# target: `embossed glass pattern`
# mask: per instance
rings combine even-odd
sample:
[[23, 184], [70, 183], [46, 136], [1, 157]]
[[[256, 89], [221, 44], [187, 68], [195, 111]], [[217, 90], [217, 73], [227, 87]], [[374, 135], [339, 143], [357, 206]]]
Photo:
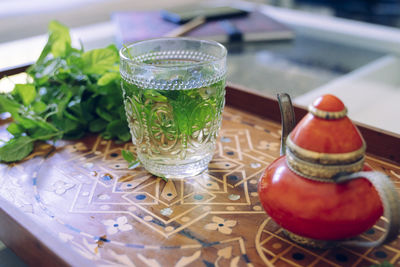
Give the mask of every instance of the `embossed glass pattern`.
[[133, 142], [136, 146], [137, 156], [146, 169], [155, 175], [176, 178], [181, 178], [195, 175], [206, 169], [214, 153], [216, 138], [221, 122], [221, 116], [225, 101], [226, 49], [221, 45], [215, 42], [184, 38], [162, 38], [138, 42], [120, 50], [121, 61], [120, 71], [122, 78], [122, 86], [125, 108]]

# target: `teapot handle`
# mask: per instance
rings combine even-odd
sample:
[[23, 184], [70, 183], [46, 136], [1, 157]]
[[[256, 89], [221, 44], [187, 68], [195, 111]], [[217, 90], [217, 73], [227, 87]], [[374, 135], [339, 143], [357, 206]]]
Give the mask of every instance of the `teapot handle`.
[[285, 93], [279, 93], [277, 96], [278, 101], [281, 115], [282, 134], [281, 138], [280, 155], [285, 155], [286, 151], [286, 139], [289, 134], [293, 129], [295, 126], [295, 116], [291, 99], [289, 95]]
[[339, 177], [335, 182], [339, 183], [344, 182], [355, 179], [361, 178], [365, 178], [370, 181], [375, 188], [379, 195], [383, 204], [384, 212], [384, 216], [388, 221], [386, 227], [386, 231], [382, 237], [375, 241], [364, 241], [354, 240], [344, 241], [339, 244], [348, 246], [367, 247], [377, 247], [395, 240], [399, 234], [400, 226], [400, 200], [394, 184], [393, 184], [388, 176], [380, 172], [366, 171], [362, 171], [348, 175]]

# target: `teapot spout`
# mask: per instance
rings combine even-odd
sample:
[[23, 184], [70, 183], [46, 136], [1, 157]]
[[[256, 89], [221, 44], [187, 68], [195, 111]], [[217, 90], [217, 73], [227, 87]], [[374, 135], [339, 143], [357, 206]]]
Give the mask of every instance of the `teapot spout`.
[[277, 95], [281, 116], [282, 133], [280, 151], [280, 156], [285, 155], [286, 151], [286, 140], [289, 134], [293, 129], [295, 126], [295, 116], [293, 107], [290, 96], [288, 94], [284, 93], [280, 93]]

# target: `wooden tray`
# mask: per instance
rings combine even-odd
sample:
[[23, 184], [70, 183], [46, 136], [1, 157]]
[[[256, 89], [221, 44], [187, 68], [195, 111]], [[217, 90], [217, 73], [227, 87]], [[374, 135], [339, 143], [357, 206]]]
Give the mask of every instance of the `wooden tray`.
[[[367, 266], [385, 261], [400, 266], [400, 239], [388, 245], [372, 249], [337, 248], [326, 250], [307, 249], [293, 243], [284, 236], [281, 229], [265, 213], [260, 205], [257, 193], [257, 182], [262, 172], [279, 154], [280, 129], [278, 104], [274, 100], [232, 85], [227, 88], [227, 104], [223, 116], [223, 123], [215, 154], [208, 171], [199, 176], [183, 180], [171, 180], [167, 183], [161, 179], [150, 175], [141, 167], [134, 170], [127, 170], [127, 166], [121, 156], [121, 149], [135, 149], [130, 143], [119, 145], [95, 136], [89, 136], [75, 142], [61, 141], [55, 153], [44, 159], [49, 147], [39, 147], [34, 157], [18, 164], [0, 165], [0, 239], [28, 264], [34, 266], [261, 266]], [[369, 148], [367, 162], [377, 170], [385, 172], [399, 185], [400, 180], [400, 140], [398, 136], [367, 127], [360, 126]], [[382, 234], [384, 221], [383, 217], [374, 227], [361, 236], [365, 239], [375, 239]], [[7, 139], [4, 120], [0, 130], [0, 139]], [[296, 115], [300, 119], [307, 111], [296, 106]]]

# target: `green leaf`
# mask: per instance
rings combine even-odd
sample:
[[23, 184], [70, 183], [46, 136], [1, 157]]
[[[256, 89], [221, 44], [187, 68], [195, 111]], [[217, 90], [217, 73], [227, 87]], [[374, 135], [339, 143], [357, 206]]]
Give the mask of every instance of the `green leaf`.
[[106, 131], [112, 134], [112, 136], [124, 135], [129, 129], [126, 124], [126, 123], [119, 119], [111, 122], [107, 125]]
[[128, 168], [129, 169], [133, 169], [140, 165], [140, 163], [136, 158], [133, 153], [127, 150], [122, 150], [122, 155], [125, 160], [129, 163]]
[[79, 118], [76, 116], [70, 113], [66, 110], [64, 110], [63, 115], [64, 116], [69, 119], [73, 121], [75, 121], [79, 123], [83, 122], [81, 123], [83, 123], [87, 122], [82, 118]]
[[57, 57], [58, 56], [66, 56], [66, 52], [68, 45], [68, 43], [62, 41], [62, 40], [58, 40], [54, 42], [51, 48], [51, 51], [53, 55]]
[[99, 118], [90, 122], [89, 126], [89, 130], [92, 132], [97, 133], [95, 132], [100, 132], [105, 129], [108, 123], [108, 122], [100, 118]]
[[71, 43], [71, 40], [68, 27], [64, 26], [64, 25], [56, 21], [51, 21], [48, 28], [49, 30], [49, 36], [48, 41], [45, 46], [36, 64], [41, 64], [50, 52], [52, 53], [54, 57], [65, 56], [67, 50]]
[[91, 121], [97, 118], [96, 114], [95, 113], [95, 108], [96, 100], [93, 98], [92, 98], [88, 100], [80, 103], [79, 105], [75, 105], [69, 109], [75, 110], [78, 114], [79, 113], [82, 118], [83, 119], [87, 121]]
[[35, 113], [40, 114], [46, 110], [47, 109], [47, 105], [43, 102], [41, 101], [38, 101], [34, 102], [32, 106]]
[[15, 136], [20, 135], [23, 133], [24, 133], [25, 129], [19, 125], [14, 122], [12, 124], [11, 122], [7, 128], [7, 131], [13, 135]]
[[65, 133], [74, 132], [78, 129], [80, 129], [80, 123], [79, 123], [76, 121], [66, 118], [59, 118], [56, 116], [52, 116], [51, 118], [52, 122], [58, 129], [62, 129]]
[[108, 112], [106, 110], [105, 111], [103, 106], [103, 109], [99, 106], [96, 108], [96, 114], [103, 119], [109, 122], [113, 121], [115, 119], [112, 115], [112, 114]]
[[58, 130], [53, 123], [48, 122], [43, 118], [35, 114], [28, 113], [30, 114], [23, 114], [24, 116], [17, 114], [13, 117], [13, 119], [26, 129], [31, 129], [37, 127], [45, 129], [47, 129], [50, 131], [58, 131]]
[[122, 155], [125, 160], [130, 163], [136, 160], [135, 156], [134, 155], [131, 151], [126, 150], [122, 150]]
[[10, 112], [12, 116], [18, 114], [18, 111], [20, 107], [20, 104], [13, 99], [8, 95], [0, 94], [0, 110], [3, 112]]
[[78, 126], [78, 127], [65, 133], [62, 137], [62, 138], [67, 139], [72, 139], [70, 140], [82, 138], [85, 134], [86, 133], [85, 129], [82, 128]]
[[101, 78], [97, 81], [97, 85], [102, 86], [104, 86], [118, 79], [120, 74], [116, 72], [108, 72], [101, 76]]
[[81, 56], [81, 52], [78, 53], [80, 54], [70, 55], [67, 59], [67, 64], [71, 67], [75, 68], [80, 71], [80, 69], [82, 69], [84, 65], [84, 64], [83, 60]]
[[[69, 102], [72, 97], [72, 93], [71, 91], [67, 91], [66, 95], [64, 95], [62, 99], [58, 102], [58, 110], [57, 114], [58, 118], [61, 118], [65, 110], [66, 109]], [[61, 89], [63, 89], [62, 86]]]
[[106, 132], [102, 132], [101, 135], [105, 140], [108, 140], [113, 138], [113, 136], [110, 132], [104, 131]]
[[146, 99], [150, 99], [155, 101], [158, 102], [167, 102], [168, 100], [168, 98], [162, 95], [156, 91], [154, 90], [146, 90], [145, 89], [144, 94], [146, 98]]
[[0, 161], [5, 162], [13, 162], [18, 161], [23, 159], [31, 153], [33, 149], [34, 145], [33, 146], [34, 139], [31, 138], [27, 136], [20, 136], [9, 141], [3, 146], [0, 149]]
[[134, 169], [140, 165], [140, 161], [136, 160], [138, 161], [134, 161], [132, 162], [128, 165], [128, 169], [132, 170], [133, 169]]
[[49, 131], [58, 131], [58, 130], [55, 125], [51, 123], [46, 121], [42, 118], [40, 117], [36, 117], [36, 119], [34, 119], [35, 125], [43, 129], [47, 129]]
[[27, 118], [23, 117], [18, 114], [14, 114], [16, 115], [13, 115], [13, 119], [19, 123], [22, 127], [26, 129], [30, 129], [36, 127], [37, 127], [37, 125], [36, 121], [29, 118]]
[[126, 142], [130, 140], [131, 140], [131, 135], [129, 129], [128, 130], [122, 133], [118, 133], [117, 135], [118, 139], [124, 142]]
[[35, 100], [36, 96], [36, 90], [34, 85], [32, 84], [16, 84], [14, 90], [21, 98], [25, 106], [28, 106]]
[[120, 120], [114, 120], [109, 123], [106, 128], [106, 132], [108, 132], [111, 136], [111, 138], [115, 137], [119, 132], [120, 134], [121, 129], [122, 128], [120, 128], [122, 124]]
[[118, 62], [119, 58], [118, 54], [114, 49], [108, 48], [104, 48], [100, 49], [96, 49], [83, 53], [82, 58], [84, 63], [84, 67], [83, 71], [88, 74], [97, 74], [102, 75], [108, 71], [114, 71], [118, 70]]
[[66, 51], [70, 45], [71, 43], [71, 39], [69, 31], [69, 28], [62, 24], [56, 21], [51, 21], [49, 24], [49, 40], [51, 43], [51, 53], [52, 53], [54, 57], [59, 57], [64, 56], [66, 55]]
[[59, 138], [62, 136], [62, 132], [57, 132], [51, 131], [47, 129], [41, 128], [36, 128], [35, 130], [30, 132], [30, 137], [36, 140], [40, 140], [45, 141], [55, 137], [55, 138]]

